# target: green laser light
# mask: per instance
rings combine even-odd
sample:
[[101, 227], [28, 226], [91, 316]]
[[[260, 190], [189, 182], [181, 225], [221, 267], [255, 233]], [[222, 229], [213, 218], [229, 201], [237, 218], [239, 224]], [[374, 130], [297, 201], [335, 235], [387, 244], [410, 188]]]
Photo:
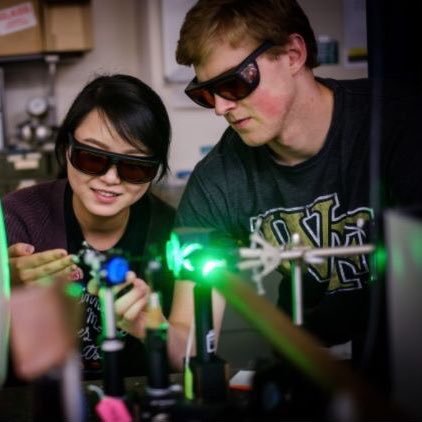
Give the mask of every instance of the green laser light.
[[199, 275], [204, 278], [215, 268], [219, 268], [227, 266], [226, 260], [220, 257], [226, 252], [222, 249], [210, 248], [207, 247], [208, 241], [207, 236], [209, 231], [197, 231], [193, 230], [180, 230], [180, 233], [176, 232], [172, 232], [169, 240], [166, 245], [166, 254], [168, 268], [172, 271], [176, 278], [180, 278], [183, 273], [189, 273], [185, 276], [195, 277]]

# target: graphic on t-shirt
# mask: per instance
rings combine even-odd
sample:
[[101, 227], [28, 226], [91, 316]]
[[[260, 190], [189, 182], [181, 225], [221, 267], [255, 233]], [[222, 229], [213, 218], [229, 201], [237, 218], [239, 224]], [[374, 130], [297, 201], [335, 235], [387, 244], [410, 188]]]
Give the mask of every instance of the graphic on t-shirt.
[[[85, 313], [84, 326], [78, 331], [78, 335], [81, 345], [81, 355], [84, 365], [88, 369], [99, 369], [101, 356], [100, 345], [100, 337], [102, 333], [100, 303], [98, 296], [89, 294], [86, 289], [80, 299], [79, 303], [85, 307]], [[126, 331], [117, 328], [117, 334], [119, 337], [123, 337], [127, 335]]]
[[101, 357], [98, 342], [98, 338], [101, 333], [100, 308], [98, 297], [91, 295], [86, 291], [85, 291], [79, 302], [85, 306], [85, 325], [77, 332], [81, 342], [81, 356], [84, 362], [85, 366], [92, 366], [87, 362], [98, 361], [98, 366]]
[[[343, 213], [339, 212], [340, 204], [336, 193], [319, 197], [309, 205], [291, 208], [274, 208], [256, 216], [250, 218], [250, 228], [252, 232], [259, 218], [261, 221], [260, 234], [274, 246], [281, 246], [289, 244], [294, 233], [299, 235], [303, 246], [314, 248], [345, 246], [356, 246], [368, 243], [368, 236], [364, 229], [365, 223], [372, 219], [373, 211], [366, 207], [360, 207]], [[328, 283], [327, 293], [332, 293], [338, 291], [360, 289], [368, 274], [368, 264], [366, 255], [357, 255], [348, 257], [331, 257], [318, 264], [308, 265], [308, 272], [316, 280], [321, 283]], [[290, 265], [289, 261], [283, 261], [279, 268], [282, 273], [290, 273]]]

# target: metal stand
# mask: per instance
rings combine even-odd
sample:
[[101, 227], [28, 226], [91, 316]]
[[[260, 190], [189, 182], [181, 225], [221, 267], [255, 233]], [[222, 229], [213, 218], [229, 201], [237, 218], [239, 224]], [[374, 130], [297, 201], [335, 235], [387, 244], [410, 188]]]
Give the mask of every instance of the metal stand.
[[285, 247], [277, 248], [268, 243], [255, 231], [251, 236], [251, 242], [252, 248], [239, 248], [239, 254], [243, 261], [239, 262], [238, 267], [240, 270], [251, 269], [254, 271], [254, 280], [258, 287], [258, 294], [262, 289], [262, 278], [278, 267], [282, 261], [287, 260], [291, 262], [293, 318], [294, 323], [299, 326], [303, 325], [303, 289], [302, 285], [303, 275], [303, 265], [311, 263], [321, 263], [323, 258], [338, 256], [348, 256], [364, 254], [368, 254], [374, 251], [375, 247], [372, 244], [356, 246], [344, 246], [329, 248], [312, 248], [300, 245], [300, 239], [297, 233], [293, 233], [291, 245]]
[[114, 309], [114, 294], [111, 287], [101, 287], [99, 293], [101, 308], [101, 313], [103, 332], [104, 337], [101, 344], [101, 348], [103, 353], [104, 368], [103, 370], [104, 392], [106, 396], [119, 397], [123, 397], [125, 393], [124, 379], [122, 375], [121, 366], [121, 361], [120, 356], [124, 346], [123, 342], [117, 337], [116, 323]]
[[55, 85], [55, 81], [57, 69], [57, 64], [59, 61], [59, 55], [45, 55], [45, 60], [48, 66], [48, 86], [47, 97], [49, 109], [48, 116], [48, 125], [51, 127], [57, 127], [57, 112], [56, 108]]
[[118, 338], [114, 308], [114, 297], [113, 286], [124, 282], [128, 268], [128, 264], [126, 260], [110, 253], [107, 255], [90, 248], [88, 244], [84, 242], [84, 248], [80, 251], [76, 260], [82, 259], [91, 269], [91, 276], [95, 279], [98, 286], [100, 286], [99, 293], [101, 312], [102, 334], [102, 340], [101, 347], [103, 354], [103, 370], [104, 394], [111, 397], [122, 398], [125, 394], [124, 378], [121, 369], [121, 360], [120, 356], [124, 346], [123, 342]]

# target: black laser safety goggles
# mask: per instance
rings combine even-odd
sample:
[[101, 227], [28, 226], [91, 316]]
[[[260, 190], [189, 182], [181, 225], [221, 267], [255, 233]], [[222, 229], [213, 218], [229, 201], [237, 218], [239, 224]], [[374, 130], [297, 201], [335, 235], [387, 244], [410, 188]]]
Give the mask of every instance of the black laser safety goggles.
[[104, 175], [108, 171], [112, 165], [116, 166], [117, 172], [120, 179], [126, 182], [137, 184], [147, 183], [153, 180], [157, 173], [160, 164], [159, 160], [153, 157], [139, 157], [123, 154], [109, 152], [80, 143], [74, 138], [72, 134], [69, 134], [69, 141], [71, 147], [70, 152], [70, 162], [76, 169], [86, 174], [98, 176]]
[[275, 45], [267, 40], [249, 55], [236, 67], [216, 77], [198, 84], [196, 76], [186, 87], [185, 92], [189, 98], [199, 105], [208, 108], [215, 108], [215, 94], [225, 99], [233, 101], [241, 100], [251, 94], [256, 88], [260, 81], [260, 75], [258, 66], [256, 62], [257, 57]]

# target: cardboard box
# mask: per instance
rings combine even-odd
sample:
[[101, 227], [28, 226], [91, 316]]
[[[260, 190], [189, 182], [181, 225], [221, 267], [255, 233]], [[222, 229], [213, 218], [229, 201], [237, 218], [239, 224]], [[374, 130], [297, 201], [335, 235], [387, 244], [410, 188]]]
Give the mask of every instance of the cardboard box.
[[64, 3], [43, 3], [44, 51], [49, 52], [57, 52], [84, 51], [92, 49], [93, 45], [91, 6], [89, 2], [76, 4]]
[[93, 48], [91, 2], [75, 3], [68, 2], [52, 3], [41, 0], [1, 0], [0, 5], [0, 56], [26, 55], [47, 52], [67, 52], [86, 51]]
[[43, 49], [43, 38], [41, 22], [40, 5], [38, 0], [1, 0], [0, 5], [0, 55], [3, 56], [40, 53]]

